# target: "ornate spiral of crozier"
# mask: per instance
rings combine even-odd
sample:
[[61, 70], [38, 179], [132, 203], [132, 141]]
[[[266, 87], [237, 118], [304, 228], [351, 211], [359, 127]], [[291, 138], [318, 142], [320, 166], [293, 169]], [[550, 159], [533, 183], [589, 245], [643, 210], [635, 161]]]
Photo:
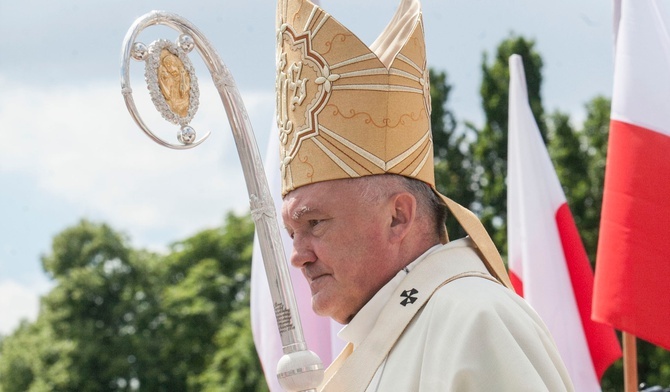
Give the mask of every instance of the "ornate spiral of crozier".
[[[323, 365], [318, 356], [307, 349], [298, 313], [273, 202], [252, 128], [240, 94], [229, 71], [204, 35], [189, 22], [177, 15], [161, 11], [153, 11], [136, 20], [127, 33], [122, 49], [121, 90], [129, 112], [140, 128], [154, 141], [169, 148], [180, 149], [190, 148], [200, 144], [208, 137], [209, 133], [197, 140], [195, 131], [189, 124], [198, 109], [198, 84], [194, 69], [187, 55], [194, 49], [200, 54], [211, 75], [228, 116], [240, 159], [250, 199], [251, 213], [255, 223], [276, 317], [284, 353], [277, 367], [278, 376], [285, 389], [291, 391], [311, 391], [316, 389], [323, 377]], [[181, 127], [178, 136], [179, 144], [168, 142], [155, 135], [142, 120], [135, 105], [129, 76], [130, 70], [129, 63], [131, 58], [138, 61], [145, 61], [145, 75], [153, 103], [165, 119]], [[176, 41], [158, 40], [148, 46], [136, 40], [139, 33], [146, 28], [158, 24], [169, 26], [180, 33]]]

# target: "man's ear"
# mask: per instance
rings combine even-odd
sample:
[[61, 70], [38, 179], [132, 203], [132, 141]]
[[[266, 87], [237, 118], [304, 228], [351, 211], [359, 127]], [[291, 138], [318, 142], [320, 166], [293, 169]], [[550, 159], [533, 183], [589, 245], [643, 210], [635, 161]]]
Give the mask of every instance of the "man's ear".
[[415, 223], [416, 218], [417, 202], [415, 197], [410, 192], [401, 192], [392, 196], [391, 200], [392, 212], [392, 216], [390, 228], [391, 236], [391, 240], [399, 242], [410, 232], [410, 230]]

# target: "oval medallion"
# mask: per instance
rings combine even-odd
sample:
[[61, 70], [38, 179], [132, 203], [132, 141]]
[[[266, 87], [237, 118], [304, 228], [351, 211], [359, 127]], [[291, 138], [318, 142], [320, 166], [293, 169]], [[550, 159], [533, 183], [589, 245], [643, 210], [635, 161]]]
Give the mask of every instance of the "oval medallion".
[[187, 125], [196, 113], [199, 101], [199, 93], [196, 76], [192, 65], [185, 52], [172, 42], [165, 40], [158, 40], [149, 45], [149, 53], [146, 63], [145, 76], [153, 103], [165, 119], [171, 122], [182, 126]]

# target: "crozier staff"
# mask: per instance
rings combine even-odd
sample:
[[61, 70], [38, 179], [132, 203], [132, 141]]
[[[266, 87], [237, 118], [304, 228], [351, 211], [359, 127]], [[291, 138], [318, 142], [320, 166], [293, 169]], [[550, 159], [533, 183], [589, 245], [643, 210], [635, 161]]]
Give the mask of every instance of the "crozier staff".
[[[430, 115], [430, 94], [422, 18], [419, 0], [402, 0], [395, 16], [370, 48], [318, 6], [306, 0], [278, 0], [277, 104], [283, 197], [282, 219], [293, 240], [292, 265], [301, 269], [310, 286], [314, 311], [346, 325], [338, 335], [350, 343], [327, 371], [322, 389], [326, 391], [572, 391], [571, 383], [551, 336], [535, 312], [513, 292], [500, 256], [478, 219], [469, 211], [435, 191]], [[448, 212], [456, 218], [468, 234], [467, 238], [448, 242], [444, 223]]]

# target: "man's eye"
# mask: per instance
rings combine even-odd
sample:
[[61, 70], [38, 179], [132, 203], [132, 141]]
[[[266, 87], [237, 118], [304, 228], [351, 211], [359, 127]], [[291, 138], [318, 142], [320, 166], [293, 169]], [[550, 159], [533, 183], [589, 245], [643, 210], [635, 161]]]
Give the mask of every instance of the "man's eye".
[[322, 222], [322, 220], [312, 219], [314, 220], [309, 220], [309, 224], [312, 228], [316, 226]]

